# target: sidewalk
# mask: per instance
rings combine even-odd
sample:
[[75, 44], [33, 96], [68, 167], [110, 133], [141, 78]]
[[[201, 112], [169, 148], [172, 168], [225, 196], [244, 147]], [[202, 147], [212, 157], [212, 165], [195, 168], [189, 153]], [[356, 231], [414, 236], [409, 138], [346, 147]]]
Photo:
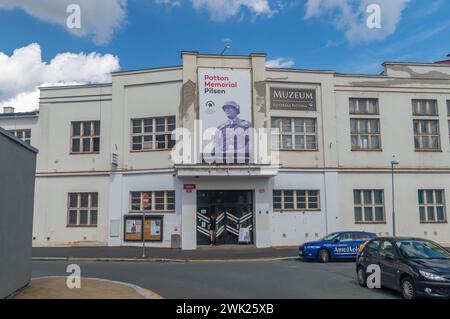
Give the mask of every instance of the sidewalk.
[[75, 259], [103, 261], [133, 260], [154, 261], [179, 261], [184, 262], [188, 261], [225, 260], [254, 260], [269, 259], [292, 258], [298, 258], [297, 247], [263, 248], [256, 248], [253, 246], [207, 246], [200, 247], [196, 250], [185, 250], [165, 248], [146, 248], [146, 258], [142, 258], [143, 247], [47, 247], [33, 247], [33, 260], [54, 260]]
[[84, 278], [81, 279], [81, 288], [69, 289], [66, 284], [66, 277], [44, 277], [31, 280], [29, 285], [13, 297], [13, 299], [161, 299], [162, 297], [155, 293], [137, 286], [125, 283], [106, 280], [102, 279]]

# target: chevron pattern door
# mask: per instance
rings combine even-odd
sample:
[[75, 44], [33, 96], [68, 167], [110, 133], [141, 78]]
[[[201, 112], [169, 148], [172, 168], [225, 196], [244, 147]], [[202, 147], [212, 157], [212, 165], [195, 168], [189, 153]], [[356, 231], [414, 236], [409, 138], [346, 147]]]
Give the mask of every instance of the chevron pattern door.
[[253, 208], [252, 191], [243, 190], [245, 191], [197, 191], [197, 245], [210, 245], [211, 216], [215, 216], [216, 222], [215, 233], [216, 231], [216, 244], [222, 245], [239, 244], [239, 235], [240, 229], [244, 227], [249, 229], [250, 235], [250, 240], [247, 244], [253, 243]]

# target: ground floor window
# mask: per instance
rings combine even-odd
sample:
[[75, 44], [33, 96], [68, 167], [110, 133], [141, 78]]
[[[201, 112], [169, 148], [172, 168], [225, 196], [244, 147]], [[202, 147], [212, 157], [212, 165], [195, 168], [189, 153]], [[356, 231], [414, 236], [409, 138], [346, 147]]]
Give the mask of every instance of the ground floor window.
[[355, 223], [385, 223], [384, 196], [384, 190], [354, 190], [354, 205]]
[[144, 191], [142, 192], [131, 192], [130, 201], [130, 212], [144, 212], [142, 211], [151, 212], [175, 212], [175, 191]]
[[447, 222], [446, 216], [445, 205], [445, 195], [444, 190], [418, 190], [419, 211], [420, 215], [420, 223]]
[[68, 216], [67, 225], [70, 226], [93, 227], [97, 226], [98, 220], [98, 193], [68, 193]]
[[144, 221], [144, 216], [126, 216], [124, 219], [124, 241], [143, 241], [143, 234], [145, 237], [145, 241], [149, 241], [160, 242], [163, 240], [163, 216], [146, 216]]
[[273, 190], [273, 210], [320, 210], [319, 190]]

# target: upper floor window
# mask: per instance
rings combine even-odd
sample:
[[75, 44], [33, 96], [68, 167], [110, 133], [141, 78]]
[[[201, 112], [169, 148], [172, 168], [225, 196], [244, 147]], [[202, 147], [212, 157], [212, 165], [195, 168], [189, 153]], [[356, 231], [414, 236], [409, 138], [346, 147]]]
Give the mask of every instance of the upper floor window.
[[378, 99], [374, 98], [351, 98], [349, 99], [350, 105], [350, 114], [357, 114], [374, 115], [378, 115], [379, 113], [379, 104]]
[[130, 212], [140, 212], [145, 211], [152, 212], [171, 211], [175, 210], [175, 191], [146, 191], [142, 192], [131, 192]]
[[447, 111], [448, 121], [448, 125], [449, 141], [450, 139], [450, 100], [448, 100], [447, 103]]
[[98, 193], [68, 193], [68, 217], [67, 226], [97, 226], [98, 220]]
[[279, 133], [275, 132], [272, 135], [272, 146], [274, 149], [287, 150], [318, 150], [316, 118], [288, 118], [272, 117], [271, 122], [272, 129], [279, 129]]
[[381, 150], [381, 144], [380, 123], [379, 119], [373, 119], [351, 118], [351, 146], [352, 150]]
[[166, 150], [173, 148], [174, 142], [171, 137], [176, 125], [176, 119], [174, 115], [170, 117], [144, 118], [145, 119], [132, 119], [132, 151]]
[[273, 190], [273, 210], [320, 210], [319, 190]]
[[22, 129], [18, 130], [10, 130], [9, 132], [16, 136], [19, 139], [29, 144], [31, 144], [31, 129]]
[[71, 122], [72, 126], [71, 131], [72, 131], [71, 138], [71, 153], [99, 153], [100, 149], [100, 121], [81, 121], [79, 122]]
[[384, 200], [384, 190], [354, 190], [354, 207], [355, 223], [385, 223]]
[[416, 99], [413, 99], [412, 102], [413, 111], [413, 115], [433, 116], [437, 116], [438, 114], [438, 109], [437, 100]]
[[415, 149], [419, 151], [433, 151], [440, 150], [440, 145], [439, 120], [425, 120], [413, 119], [414, 133], [414, 137]]
[[445, 197], [444, 190], [418, 190], [418, 195], [420, 218], [420, 223], [446, 222]]

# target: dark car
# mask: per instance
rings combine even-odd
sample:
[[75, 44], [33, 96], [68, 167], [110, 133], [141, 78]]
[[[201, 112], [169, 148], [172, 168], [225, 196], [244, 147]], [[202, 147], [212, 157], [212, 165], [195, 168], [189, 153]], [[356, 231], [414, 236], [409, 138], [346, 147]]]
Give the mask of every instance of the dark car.
[[361, 286], [367, 286], [368, 273], [367, 268], [371, 265], [378, 265], [381, 272], [380, 282], [382, 287], [390, 288], [401, 292], [405, 299], [414, 299], [420, 297], [450, 298], [450, 252], [441, 246], [429, 240], [417, 238], [385, 237], [371, 240], [364, 246], [357, 258], [356, 267], [358, 282]]

